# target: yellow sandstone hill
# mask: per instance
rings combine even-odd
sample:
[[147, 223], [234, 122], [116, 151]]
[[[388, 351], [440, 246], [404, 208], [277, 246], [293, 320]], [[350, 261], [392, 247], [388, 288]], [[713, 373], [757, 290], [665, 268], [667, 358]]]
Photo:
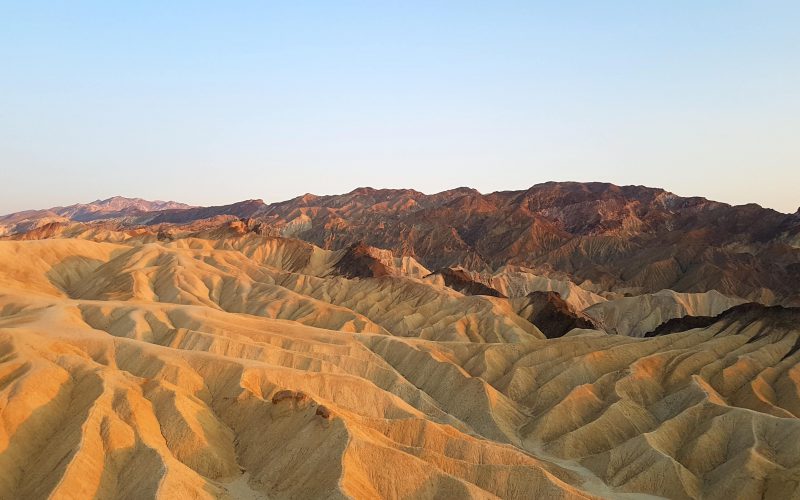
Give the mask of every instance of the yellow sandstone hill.
[[[661, 305], [659, 294], [649, 297], [610, 300], [581, 288], [535, 278], [507, 269], [490, 279], [503, 294], [551, 289], [605, 321], [619, 326], [615, 332], [575, 329], [560, 338], [546, 339], [540, 329], [516, 313], [510, 298], [465, 294], [437, 282], [419, 262], [367, 247], [325, 250], [305, 242], [240, 231], [232, 224], [164, 235], [146, 231], [80, 230], [51, 239], [0, 242], [0, 499], [79, 498], [725, 498], [797, 498], [800, 494], [800, 316], [795, 309], [680, 296]], [[638, 339], [641, 328], [621, 320], [635, 310], [648, 332], [670, 318], [670, 332]], [[682, 326], [680, 316], [712, 316], [727, 309], [721, 316]]]

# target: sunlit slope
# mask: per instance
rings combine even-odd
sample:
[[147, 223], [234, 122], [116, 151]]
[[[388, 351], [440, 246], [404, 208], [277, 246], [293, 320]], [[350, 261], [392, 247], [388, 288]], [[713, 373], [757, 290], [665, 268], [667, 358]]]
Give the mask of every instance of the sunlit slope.
[[672, 319], [687, 316], [715, 316], [737, 305], [744, 303], [744, 299], [724, 295], [714, 290], [702, 293], [679, 293], [668, 289], [656, 293], [615, 299], [593, 305], [583, 311], [587, 315], [605, 326], [610, 333], [640, 337], [654, 330], [660, 325]]
[[791, 318], [732, 318], [702, 329], [647, 339], [618, 336], [578, 336], [520, 345], [480, 345], [436, 346], [437, 351], [466, 370], [473, 377], [480, 377], [523, 408], [527, 417], [519, 432], [524, 448], [579, 461], [613, 487], [679, 498], [762, 498], [788, 498], [800, 494], [796, 489], [800, 462], [800, 390], [797, 312]]
[[675, 498], [789, 498], [800, 495], [800, 362], [798, 317], [793, 309], [734, 309], [702, 328], [648, 338], [576, 331], [548, 341], [534, 325], [514, 313], [507, 299], [467, 295], [420, 279], [417, 265], [409, 261], [384, 261], [392, 275], [350, 279], [337, 274], [342, 254], [284, 238], [208, 235], [174, 240], [128, 237], [109, 244], [72, 238], [0, 243], [0, 498], [572, 498], [653, 495]]

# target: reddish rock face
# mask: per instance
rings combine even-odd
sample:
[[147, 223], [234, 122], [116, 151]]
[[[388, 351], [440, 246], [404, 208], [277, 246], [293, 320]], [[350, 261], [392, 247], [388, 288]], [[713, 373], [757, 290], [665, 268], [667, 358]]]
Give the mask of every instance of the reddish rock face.
[[286, 400], [303, 401], [309, 398], [305, 393], [301, 391], [285, 390], [281, 390], [276, 392], [273, 396], [271, 400], [274, 405], [282, 401]]
[[431, 270], [458, 265], [473, 270], [495, 269], [506, 264], [524, 265], [544, 274], [569, 278], [576, 282], [591, 281], [604, 290], [630, 290], [643, 293], [669, 288], [679, 291], [703, 291], [711, 289], [756, 300], [790, 301], [798, 296], [798, 288], [790, 278], [792, 264], [800, 263], [800, 250], [786, 243], [800, 234], [800, 217], [748, 205], [734, 207], [700, 198], [682, 198], [660, 189], [595, 183], [545, 183], [524, 191], [502, 192], [483, 195], [474, 190], [462, 189], [431, 195], [405, 190], [359, 190], [344, 195], [292, 201], [270, 206], [268, 213], [278, 225], [301, 209], [311, 217], [311, 227], [295, 236], [327, 248], [340, 249], [361, 241], [370, 246], [390, 249], [397, 255], [411, 255]]
[[574, 310], [557, 292], [549, 291], [545, 292], [532, 292], [525, 297], [513, 301], [518, 314], [538, 327], [547, 338], [556, 338], [564, 335], [571, 330], [576, 328], [583, 329], [599, 329], [599, 327], [592, 319], [578, 311]]
[[[291, 236], [332, 250], [349, 249], [339, 266], [345, 276], [380, 276], [387, 271], [364, 248], [373, 247], [391, 250], [397, 256], [411, 256], [429, 269], [459, 266], [472, 270], [496, 269], [507, 264], [523, 265], [545, 275], [592, 283], [601, 291], [655, 292], [667, 288], [683, 292], [717, 291], [763, 302], [800, 303], [800, 289], [796, 279], [800, 256], [800, 214], [783, 214], [754, 205], [731, 206], [697, 197], [680, 197], [661, 189], [600, 183], [549, 182], [525, 190], [497, 192], [484, 195], [473, 189], [460, 188], [429, 195], [412, 190], [360, 188], [342, 195], [326, 196], [307, 195], [271, 205], [254, 199], [221, 207], [180, 208], [134, 203], [123, 213], [104, 212], [103, 221], [91, 223], [121, 229], [162, 225], [183, 226], [225, 218], [247, 219], [245, 224], [231, 229], [237, 232], [248, 230], [265, 235], [281, 235], [285, 227], [302, 216], [303, 227], [291, 226]], [[23, 234], [44, 217], [71, 217], [53, 209], [0, 216], [0, 234]], [[47, 230], [37, 236], [48, 237]]]
[[295, 392], [291, 390], [280, 390], [274, 394], [271, 400], [274, 405], [282, 401], [287, 400], [293, 400], [296, 396]]
[[345, 254], [336, 264], [334, 268], [335, 273], [349, 278], [364, 277], [379, 277], [391, 275], [391, 271], [378, 259], [371, 253], [371, 248], [361, 242], [357, 242], [350, 246]]
[[315, 413], [316, 415], [321, 417], [326, 420], [331, 418], [331, 414], [330, 410], [326, 407], [322, 405], [321, 405], [319, 406], [318, 406]]
[[504, 295], [495, 289], [485, 284], [471, 278], [468, 273], [461, 269], [442, 268], [431, 275], [442, 275], [445, 285], [458, 291], [466, 295], [484, 295], [498, 297], [504, 297]]

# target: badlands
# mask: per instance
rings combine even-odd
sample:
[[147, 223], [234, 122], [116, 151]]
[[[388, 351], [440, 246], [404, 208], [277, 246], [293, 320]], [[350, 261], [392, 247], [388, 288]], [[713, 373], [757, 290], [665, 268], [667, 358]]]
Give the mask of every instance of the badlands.
[[339, 196], [304, 196], [274, 205], [252, 200], [221, 207], [192, 207], [178, 203], [119, 198], [0, 216], [0, 499], [285, 498], [693, 498], [800, 498], [800, 214], [782, 214], [753, 205], [733, 206], [644, 187], [549, 182], [523, 191], [482, 194], [467, 187], [429, 196], [410, 190], [359, 189]]

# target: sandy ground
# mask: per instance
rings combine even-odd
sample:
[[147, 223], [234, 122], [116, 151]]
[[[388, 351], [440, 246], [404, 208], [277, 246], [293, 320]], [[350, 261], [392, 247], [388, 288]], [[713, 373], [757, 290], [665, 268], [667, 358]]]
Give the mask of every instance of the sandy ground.
[[[346, 279], [331, 272], [336, 254], [293, 240], [246, 237], [236, 239], [190, 238], [164, 243], [121, 240], [113, 244], [76, 238], [0, 243], [0, 498], [752, 498], [790, 498], [800, 496], [800, 379], [799, 324], [780, 315], [733, 319], [706, 327], [654, 338], [580, 332], [547, 341], [536, 327], [514, 313], [507, 300], [462, 294], [422, 278], [419, 266], [407, 260], [386, 263], [398, 272], [381, 278]], [[679, 297], [663, 307], [668, 312], [676, 302], [713, 310], [719, 298]], [[607, 319], [615, 314], [610, 301], [598, 301]], [[576, 293], [589, 308], [592, 295]]]

